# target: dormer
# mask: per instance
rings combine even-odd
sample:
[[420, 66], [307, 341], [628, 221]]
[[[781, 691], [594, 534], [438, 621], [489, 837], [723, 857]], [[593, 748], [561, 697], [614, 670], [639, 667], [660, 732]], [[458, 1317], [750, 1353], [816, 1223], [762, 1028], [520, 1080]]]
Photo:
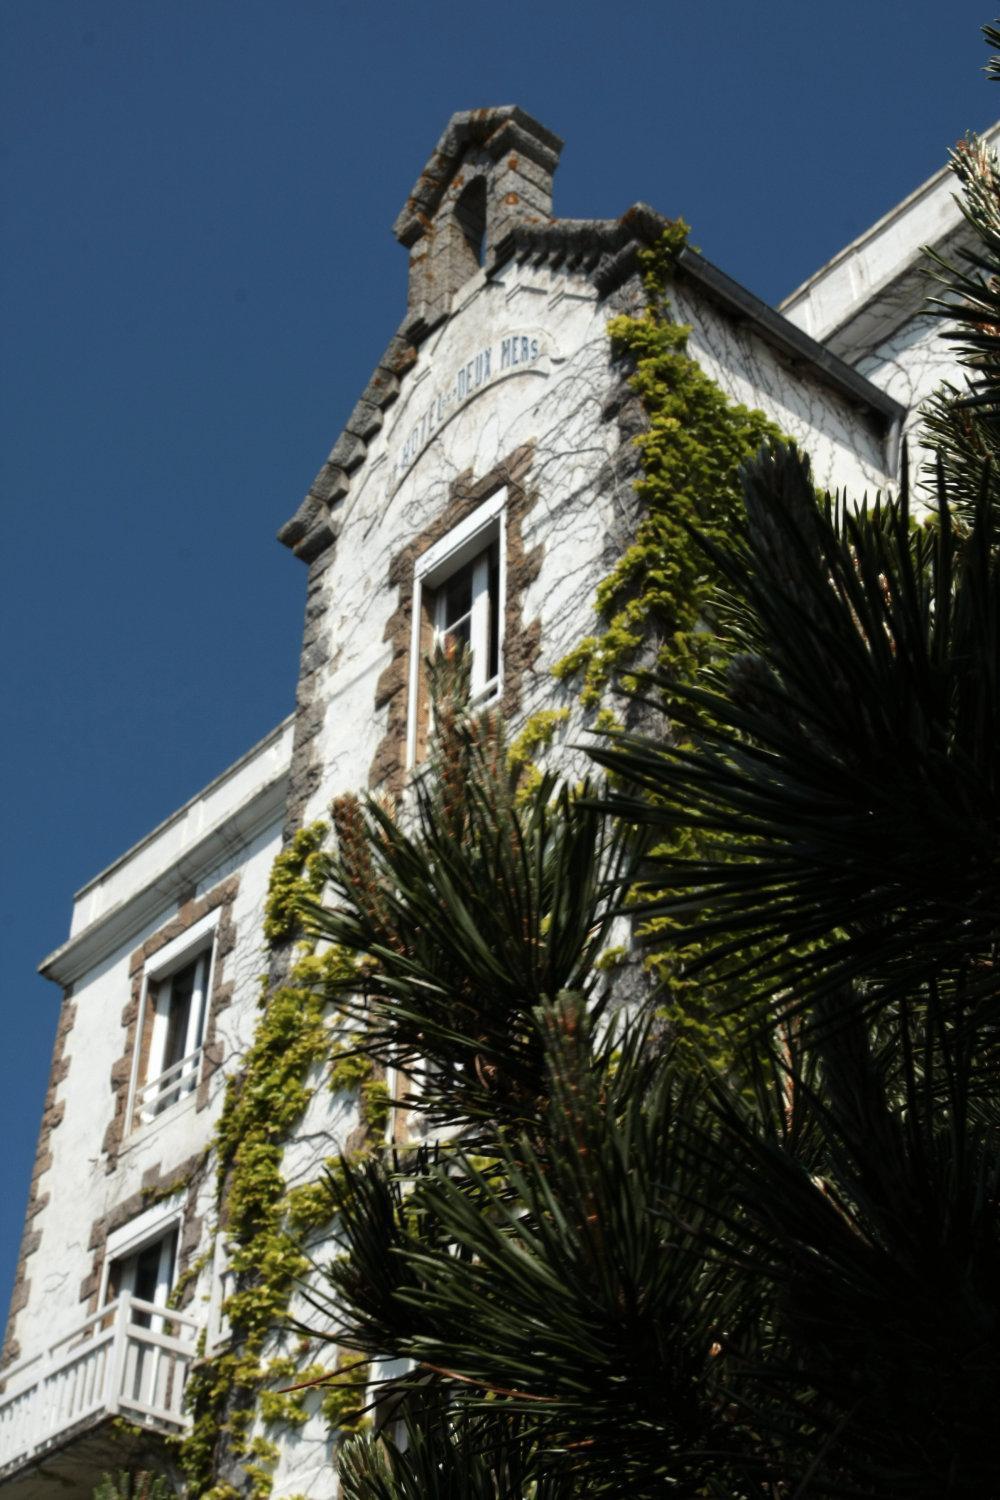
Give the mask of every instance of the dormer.
[[452, 297], [481, 266], [490, 263], [497, 248], [516, 225], [543, 225], [551, 220], [553, 177], [563, 142], [515, 105], [454, 113], [393, 227], [397, 239], [409, 249], [408, 310], [431, 326], [449, 311]]

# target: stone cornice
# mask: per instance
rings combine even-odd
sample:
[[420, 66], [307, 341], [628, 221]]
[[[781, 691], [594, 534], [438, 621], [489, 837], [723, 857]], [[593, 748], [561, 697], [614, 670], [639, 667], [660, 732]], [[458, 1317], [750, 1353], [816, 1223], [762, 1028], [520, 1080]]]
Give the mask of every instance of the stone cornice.
[[118, 948], [134, 939], [135, 935], [231, 855], [283, 816], [288, 782], [287, 767], [262, 785], [227, 817], [196, 839], [160, 873], [104, 912], [42, 961], [38, 972], [65, 987], [72, 984]]

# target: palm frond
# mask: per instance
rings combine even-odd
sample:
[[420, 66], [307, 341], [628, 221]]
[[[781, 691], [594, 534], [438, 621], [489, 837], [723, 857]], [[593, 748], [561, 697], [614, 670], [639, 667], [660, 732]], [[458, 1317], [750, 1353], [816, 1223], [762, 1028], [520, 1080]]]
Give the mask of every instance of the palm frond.
[[[717, 1481], [731, 1497], [760, 1465], [722, 1393], [728, 1354], [752, 1345], [758, 1308], [741, 1296], [727, 1266], [707, 1255], [700, 1228], [716, 1221], [728, 1194], [722, 1156], [690, 1148], [691, 1120], [703, 1110], [701, 1085], [654, 1050], [646, 1030], [620, 1035], [614, 1067], [594, 1068], [591, 1032], [579, 997], [566, 996], [543, 1012], [548, 1103], [538, 1135], [499, 1145], [489, 1163], [462, 1154], [423, 1160], [405, 1185], [368, 1166], [340, 1223], [348, 1255], [326, 1269], [332, 1304], [347, 1308], [342, 1340], [375, 1355], [413, 1360], [416, 1372], [434, 1371], [484, 1413], [498, 1402], [520, 1418], [531, 1441], [586, 1481], [588, 1494], [700, 1494]], [[669, 1187], [684, 1213], [668, 1219], [657, 1211]]]
[[366, 1053], [396, 1067], [420, 1085], [408, 1102], [425, 1111], [433, 1124], [477, 1129], [494, 1120], [519, 1129], [535, 1116], [544, 1082], [544, 1049], [532, 1016], [536, 1006], [565, 989], [581, 990], [598, 1012], [607, 1000], [594, 960], [608, 943], [617, 897], [633, 859], [629, 829], [610, 824], [592, 804], [595, 787], [572, 790], [547, 775], [522, 795], [507, 767], [502, 725], [490, 715], [454, 719], [435, 774], [420, 781], [405, 820], [376, 799], [342, 798], [333, 810], [338, 846], [324, 868], [335, 905], [310, 900], [302, 913], [311, 932], [370, 960], [361, 995], [353, 978], [343, 985], [343, 1006], [364, 1020]]
[[762, 1359], [746, 1361], [735, 1383], [762, 1437], [782, 1454], [788, 1480], [809, 1479], [809, 1493], [971, 1497], [995, 1492], [1000, 1475], [993, 1419], [1000, 1392], [1000, 1117], [995, 1092], [969, 1086], [976, 1050], [968, 1032], [951, 1024], [951, 1009], [933, 989], [885, 1010], [875, 1023], [864, 1022], [846, 998], [829, 1004], [837, 1025], [797, 1029], [791, 1048], [776, 1037], [758, 1055], [756, 1098], [719, 1083], [715, 1092], [722, 1132], [709, 1138], [736, 1165], [737, 1205], [716, 1245], [738, 1276], [769, 1284], [773, 1334]]
[[339, 1456], [341, 1492], [345, 1500], [570, 1500], [572, 1493], [567, 1477], [547, 1470], [536, 1449], [524, 1441], [517, 1418], [498, 1413], [487, 1416], [441, 1399], [439, 1390], [431, 1400], [425, 1400], [399, 1420], [396, 1436], [355, 1436], [342, 1445]]
[[996, 408], [1000, 395], [1000, 167], [995, 154], [978, 138], [970, 134], [951, 154], [951, 166], [963, 191], [959, 204], [972, 236], [971, 248], [961, 248], [951, 261], [931, 251], [931, 258], [936, 267], [934, 278], [943, 290], [930, 304], [930, 310], [949, 322], [944, 336], [956, 342], [961, 360], [969, 372], [967, 391], [956, 399], [960, 406], [991, 410], [995, 437]]
[[817, 508], [807, 459], [777, 446], [762, 453], [745, 471], [746, 521], [730, 550], [709, 547], [733, 594], [734, 659], [726, 679], [673, 691], [686, 702], [677, 715], [691, 738], [687, 747], [612, 734], [593, 756], [627, 783], [607, 803], [618, 815], [664, 833], [685, 825], [700, 830], [703, 855], [687, 862], [651, 856], [645, 871], [648, 911], [683, 913], [682, 942], [704, 944], [703, 965], [723, 961], [752, 978], [751, 993], [789, 992], [796, 1004], [865, 975], [869, 1001], [949, 968], [972, 966], [989, 993], [996, 982], [989, 961], [998, 940], [1000, 743], [1000, 564], [993, 546], [992, 493], [984, 486], [972, 530], [963, 538], [954, 533], [942, 485], [939, 526], [912, 529], [905, 496], [854, 512], [842, 504]]

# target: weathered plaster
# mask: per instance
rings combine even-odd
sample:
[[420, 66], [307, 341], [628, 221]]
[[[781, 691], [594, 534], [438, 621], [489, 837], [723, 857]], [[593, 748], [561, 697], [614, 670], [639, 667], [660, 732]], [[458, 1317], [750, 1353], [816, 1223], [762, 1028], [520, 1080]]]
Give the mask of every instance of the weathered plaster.
[[[206, 870], [183, 904], [162, 912], [81, 977], [64, 1012], [61, 1060], [47, 1110], [47, 1121], [64, 1123], [49, 1136], [42, 1190], [34, 1189], [35, 1203], [47, 1195], [43, 1215], [31, 1221], [45, 1230], [29, 1261], [30, 1295], [10, 1325], [24, 1358], [87, 1314], [80, 1289], [95, 1270], [95, 1250], [90, 1241], [93, 1224], [114, 1224], [149, 1204], [151, 1192], [184, 1174], [184, 1164], [203, 1159], [221, 1103], [224, 1078], [238, 1066], [252, 1034], [259, 990], [262, 910], [270, 865], [280, 845], [280, 826], [274, 825], [214, 869]], [[206, 1059], [200, 1087], [152, 1123], [114, 1142], [114, 1156], [106, 1155], [102, 1145], [118, 1099], [123, 1109], [129, 1068], [122, 1066], [132, 993], [138, 950], [151, 954], [211, 903], [228, 898], [230, 918], [220, 930], [221, 946], [230, 950], [217, 966]], [[214, 1222], [211, 1173], [188, 1205], [185, 1216], [188, 1255], [195, 1221]], [[199, 1300], [208, 1290], [208, 1268], [192, 1292]]]
[[[386, 626], [386, 638], [392, 657], [375, 684], [374, 709], [387, 711], [386, 730], [369, 771], [369, 786], [399, 796], [405, 783], [405, 757], [409, 711], [409, 676], [415, 565], [421, 555], [500, 489], [507, 490], [504, 541], [506, 552], [506, 575], [504, 655], [504, 683], [501, 710], [509, 720], [520, 708], [522, 679], [539, 652], [539, 622], [523, 620], [523, 603], [527, 587], [537, 578], [541, 565], [540, 547], [526, 554], [522, 533], [525, 514], [535, 498], [529, 487], [533, 445], [529, 444], [507, 456], [486, 475], [460, 474], [453, 483], [446, 506], [428, 529], [412, 540], [392, 559], [387, 576], [388, 587], [398, 590], [398, 605]], [[426, 716], [426, 703], [421, 701], [418, 712]]]
[[68, 1040], [77, 1016], [71, 990], [66, 990], [63, 996], [35, 1156], [23, 1229], [0, 1364], [0, 1368], [13, 1364], [22, 1357], [22, 1347], [14, 1333], [19, 1313], [28, 1305], [31, 1294], [31, 1284], [28, 1278], [28, 1261], [40, 1248], [42, 1236], [41, 1218], [50, 1201], [50, 1192], [42, 1190], [41, 1180], [53, 1165], [51, 1134], [64, 1121], [65, 1101], [56, 1095], [69, 1070]]

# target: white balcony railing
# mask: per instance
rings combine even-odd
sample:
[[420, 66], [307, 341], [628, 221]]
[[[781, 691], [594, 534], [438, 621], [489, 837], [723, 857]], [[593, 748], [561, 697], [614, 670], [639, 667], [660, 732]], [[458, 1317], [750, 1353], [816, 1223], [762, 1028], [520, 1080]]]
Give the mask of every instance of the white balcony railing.
[[145, 1124], [176, 1103], [196, 1086], [202, 1054], [200, 1046], [137, 1090], [135, 1106], [135, 1124]]
[[176, 1434], [187, 1426], [182, 1404], [186, 1376], [195, 1356], [195, 1343], [200, 1323], [185, 1314], [125, 1295], [78, 1324], [40, 1354], [0, 1372], [0, 1475], [18, 1467], [79, 1428], [106, 1416], [121, 1415], [133, 1422]]

